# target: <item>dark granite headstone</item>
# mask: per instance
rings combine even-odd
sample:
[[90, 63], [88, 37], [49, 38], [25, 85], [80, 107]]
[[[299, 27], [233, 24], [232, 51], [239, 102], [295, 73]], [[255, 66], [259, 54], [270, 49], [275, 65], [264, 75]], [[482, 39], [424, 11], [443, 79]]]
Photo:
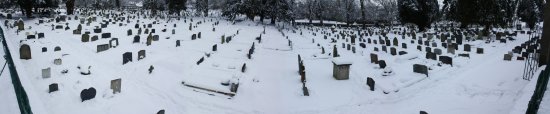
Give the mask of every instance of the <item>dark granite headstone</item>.
[[377, 64], [378, 62], [378, 58], [377, 54], [371, 53], [370, 55], [371, 63], [373, 63]]
[[413, 67], [413, 72], [417, 73], [424, 74], [427, 76], [428, 76], [428, 67], [424, 65], [416, 64], [414, 64]]
[[145, 58], [146, 56], [146, 51], [145, 50], [141, 50], [139, 51], [138, 52], [138, 61]]
[[50, 84], [49, 87], [49, 93], [53, 92], [58, 91], [58, 84], [56, 83], [52, 83], [54, 84]]
[[444, 64], [448, 64], [452, 66], [453, 66], [453, 61], [451, 57], [447, 56], [439, 56], [439, 60]]
[[88, 88], [90, 89], [85, 89], [81, 91], [80, 96], [83, 103], [85, 101], [88, 100], [95, 98], [96, 94], [96, 89], [92, 87]]
[[387, 67], [385, 66], [387, 66], [385, 61], [383, 60], [379, 60], [378, 63], [380, 68], [383, 69]]
[[127, 52], [123, 54], [123, 64], [122, 62], [123, 65], [127, 63], [132, 61], [133, 57], [132, 59], [132, 53], [131, 52]]
[[29, 45], [25, 44], [21, 45], [19, 52], [20, 50], [20, 59], [24, 59], [27, 60], [32, 58], [31, 54], [31, 50]]
[[367, 77], [367, 84], [372, 92], [373, 91], [374, 91], [375, 86], [375, 82], [371, 77]]

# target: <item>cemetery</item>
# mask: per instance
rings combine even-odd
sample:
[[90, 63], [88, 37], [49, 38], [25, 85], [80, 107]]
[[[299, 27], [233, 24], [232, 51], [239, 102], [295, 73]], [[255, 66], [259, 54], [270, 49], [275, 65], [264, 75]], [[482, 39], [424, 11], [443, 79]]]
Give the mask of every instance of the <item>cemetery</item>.
[[[23, 13], [0, 9], [2, 39], [13, 60], [13, 65], [26, 94], [33, 113], [71, 114], [86, 113], [94, 114], [111, 113], [177, 113], [353, 113], [393, 114], [398, 113], [495, 113], [525, 112], [527, 105], [524, 99], [530, 99], [537, 77], [545, 67], [530, 71], [532, 76], [522, 78], [527, 63], [540, 56], [542, 31], [542, 25], [537, 25], [535, 31], [523, 23], [516, 28], [493, 27], [489, 31], [478, 25], [459, 28], [457, 23], [433, 23], [425, 30], [410, 24], [397, 24], [389, 26], [350, 24], [342, 22], [299, 19], [292, 23], [279, 21], [260, 21], [239, 15], [234, 19], [227, 19], [221, 11], [205, 11], [210, 16], [198, 16], [192, 11], [170, 15], [165, 11], [159, 13], [148, 10], [75, 8], [73, 14], [67, 14], [65, 9], [55, 9], [61, 13], [48, 17], [26, 18]], [[0, 79], [9, 76], [5, 72]], [[3, 17], [9, 14], [10, 18]]]

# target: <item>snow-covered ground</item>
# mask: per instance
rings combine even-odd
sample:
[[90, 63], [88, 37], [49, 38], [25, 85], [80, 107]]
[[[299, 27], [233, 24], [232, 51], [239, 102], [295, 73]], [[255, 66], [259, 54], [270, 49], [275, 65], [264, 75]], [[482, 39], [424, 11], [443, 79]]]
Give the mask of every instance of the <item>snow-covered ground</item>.
[[[72, 31], [80, 24], [77, 20], [67, 20], [69, 30], [57, 29], [53, 31], [51, 25], [65, 25], [66, 22], [38, 24], [38, 19], [24, 21], [27, 29], [17, 34], [15, 28], [4, 30], [23, 85], [27, 92], [34, 113], [87, 113], [91, 114], [104, 113], [155, 113], [163, 108], [168, 113], [328, 113], [376, 113], [383, 114], [406, 113], [417, 113], [422, 110], [430, 113], [461, 114], [493, 114], [510, 113], [519, 98], [528, 91], [522, 91], [529, 82], [522, 79], [524, 61], [502, 61], [502, 55], [529, 39], [526, 34], [518, 34], [517, 40], [506, 43], [494, 42], [487, 44], [479, 40], [464, 43], [472, 44], [472, 52], [464, 52], [461, 44], [455, 54], [449, 54], [438, 39], [434, 41], [445, 55], [453, 58], [453, 65], [438, 65], [438, 61], [425, 59], [425, 52], [416, 50], [417, 44], [411, 43], [411, 37], [402, 38], [392, 33], [388, 35], [390, 40], [399, 39], [398, 51], [408, 51], [406, 55], [392, 55], [383, 51], [375, 52], [374, 47], [381, 48], [381, 44], [367, 44], [365, 49], [359, 46], [359, 39], [355, 45], [356, 53], [347, 50], [340, 44], [347, 42], [340, 37], [336, 43], [331, 43], [331, 38], [337, 39], [335, 33], [325, 39], [322, 33], [331, 30], [326, 28], [300, 26], [296, 31], [284, 29], [280, 32], [275, 26], [265, 26], [265, 35], [263, 24], [247, 21], [234, 24], [217, 18], [193, 18], [193, 25], [198, 26], [189, 31], [190, 19], [168, 21], [159, 19], [152, 27], [160, 37], [159, 41], [155, 41], [149, 46], [145, 45], [147, 34], [140, 34], [140, 43], [131, 43], [138, 30], [134, 28], [137, 20], [110, 23], [107, 28], [102, 29], [103, 33], [110, 32], [113, 38], [118, 38], [120, 45], [103, 52], [96, 53], [96, 46], [100, 44], [108, 44], [111, 38], [101, 38], [101, 34], [93, 33], [93, 29], [103, 21], [108, 19], [98, 16], [97, 21], [92, 22], [90, 26], [82, 25], [83, 31], [91, 31], [91, 36], [98, 35], [99, 40], [91, 42], [81, 42], [81, 35], [73, 35]], [[336, 80], [332, 77], [333, 61], [331, 54], [334, 44], [337, 48], [340, 55], [353, 61], [350, 70], [349, 80]], [[219, 84], [228, 81], [239, 82], [239, 88], [234, 97], [183, 86], [182, 82], [214, 90], [229, 92], [229, 87]], [[304, 61], [305, 69], [310, 96], [303, 96], [298, 67], [298, 53]], [[378, 58], [385, 61], [394, 73], [389, 76], [382, 76], [383, 70], [370, 62], [370, 53], [378, 54]], [[97, 91], [96, 98], [82, 102], [79, 95], [82, 90], [93, 86]], [[31, 45], [32, 59], [28, 60], [19, 59], [19, 47], [23, 44]], [[429, 77], [412, 71], [412, 64], [426, 64], [430, 69]], [[121, 93], [113, 94], [110, 88], [110, 80], [122, 78]], [[122, 55], [126, 52], [132, 52], [133, 61], [122, 66]], [[45, 33], [45, 38], [26, 40], [26, 33]], [[372, 77], [376, 82], [375, 91], [370, 91], [366, 83], [367, 77]], [[42, 79], [41, 69], [52, 68], [52, 78]], [[59, 91], [48, 93], [48, 84], [59, 83]], [[139, 19], [139, 26], [144, 29], [144, 25], [152, 23], [155, 19]], [[90, 66], [91, 75], [81, 75], [78, 66], [82, 68]], [[221, 35], [234, 36], [229, 43], [221, 44]], [[137, 52], [146, 49], [146, 57], [138, 61]], [[255, 50], [251, 60], [246, 55], [254, 42]], [[191, 35], [201, 32], [201, 38], [191, 41]], [[484, 48], [484, 54], [475, 54], [476, 47]], [[459, 53], [470, 53], [470, 58], [458, 57]], [[54, 65], [53, 60], [62, 58], [62, 65]], [[151, 75], [147, 71], [151, 65], [155, 67]], [[339, 31], [357, 32], [350, 29], [335, 29]], [[246, 63], [246, 71], [241, 73], [241, 66]], [[378, 34], [364, 38], [379, 39]], [[197, 61], [203, 57], [205, 61], [197, 66]], [[176, 40], [181, 40], [181, 47], [176, 47]], [[401, 48], [401, 43], [407, 43], [407, 49]], [[132, 29], [133, 35], [127, 36], [128, 29]], [[262, 39], [261, 43], [254, 39], [261, 35]], [[217, 44], [217, 51], [211, 51], [214, 44]], [[62, 51], [53, 51], [56, 46], [60, 47]], [[46, 47], [48, 52], [42, 52], [41, 47]], [[325, 49], [325, 54], [321, 54], [321, 47]], [[60, 73], [67, 68], [67, 74]], [[172, 29], [176, 30], [176, 34], [171, 34]], [[293, 46], [288, 46], [290, 40]], [[219, 21], [220, 25], [213, 25]]]
[[[0, 75], [0, 101], [2, 101], [2, 103], [0, 103], [0, 113], [11, 114], [15, 114], [20, 113], [19, 109], [15, 92], [13, 86], [12, 81], [8, 67], [6, 66], [4, 70]], [[6, 61], [5, 59], [0, 59], [0, 63], [2, 63], [2, 67]], [[0, 56], [4, 56], [3, 50], [1, 50]], [[1, 44], [0, 44], [1, 47], [3, 45]]]

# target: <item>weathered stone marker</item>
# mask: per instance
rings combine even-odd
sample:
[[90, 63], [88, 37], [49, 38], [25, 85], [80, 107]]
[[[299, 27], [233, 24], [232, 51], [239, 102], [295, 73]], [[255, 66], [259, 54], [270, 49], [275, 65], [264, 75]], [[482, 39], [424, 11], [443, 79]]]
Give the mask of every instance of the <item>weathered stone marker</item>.
[[127, 52], [123, 54], [123, 65], [127, 63], [132, 61], [132, 53], [131, 52]]
[[448, 64], [452, 66], [453, 66], [453, 61], [451, 57], [447, 56], [439, 56], [439, 61], [440, 61], [444, 64]]
[[48, 93], [49, 93], [53, 92], [58, 91], [58, 84], [56, 83], [51, 84], [49, 85], [49, 89]]
[[100, 44], [102, 45], [97, 45], [97, 53], [104, 51], [109, 49], [109, 44]]
[[379, 60], [378, 63], [379, 67], [382, 69], [386, 68], [387, 65], [385, 61], [383, 60]]
[[428, 67], [424, 65], [416, 64], [414, 64], [413, 67], [413, 72], [417, 73], [424, 74], [427, 76], [428, 76]]
[[372, 92], [373, 91], [374, 91], [375, 86], [375, 82], [371, 77], [367, 77], [367, 84]]
[[21, 45], [19, 52], [20, 50], [20, 59], [24, 59], [27, 60], [32, 58], [31, 54], [31, 50], [29, 45], [25, 44]]
[[118, 93], [122, 92], [121, 91], [121, 78], [118, 79], [112, 80], [111, 79], [111, 84], [110, 89], [114, 90], [113, 91], [113, 94]]
[[138, 61], [145, 58], [146, 56], [146, 51], [145, 50], [141, 50], [139, 51], [138, 52]]
[[339, 58], [334, 58], [333, 63], [333, 77], [338, 80], [345, 80], [349, 79], [349, 73], [350, 67], [352, 64], [352, 62], [348, 60], [341, 58], [337, 57]]
[[50, 78], [51, 76], [51, 68], [47, 67], [49, 68], [43, 69], [42, 70], [42, 78], [46, 79], [44, 78]]
[[96, 89], [92, 87], [88, 88], [90, 89], [85, 89], [81, 91], [80, 96], [83, 103], [85, 101], [88, 100], [95, 98], [96, 94]]

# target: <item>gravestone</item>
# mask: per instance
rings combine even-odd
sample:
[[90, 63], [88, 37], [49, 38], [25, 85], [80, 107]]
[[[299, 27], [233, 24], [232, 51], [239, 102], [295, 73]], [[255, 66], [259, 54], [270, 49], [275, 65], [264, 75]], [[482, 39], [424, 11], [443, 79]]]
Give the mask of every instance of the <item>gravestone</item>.
[[440, 55], [442, 54], [442, 50], [437, 48], [435, 48], [434, 51], [435, 54]]
[[62, 63], [62, 59], [58, 58], [59, 59], [54, 59], [54, 64], [57, 65], [61, 65]]
[[97, 41], [98, 40], [98, 36], [97, 35], [93, 35], [95, 36], [92, 36], [91, 41]]
[[378, 63], [379, 67], [382, 69], [386, 68], [386, 66], [387, 66], [385, 61], [383, 60], [379, 60]]
[[417, 50], [422, 51], [422, 47], [423, 46], [419, 45], [417, 46]]
[[127, 35], [130, 36], [132, 35], [132, 30], [131, 29], [127, 31]]
[[80, 96], [83, 103], [85, 101], [88, 100], [95, 98], [96, 94], [96, 89], [92, 87], [88, 88], [90, 89], [85, 89], [81, 91]]
[[101, 37], [102, 35], [102, 38], [110, 38], [111, 37], [111, 33], [102, 33]]
[[447, 53], [455, 54], [455, 51], [454, 46], [448, 46], [447, 49]]
[[146, 51], [145, 50], [141, 50], [139, 51], [138, 52], [138, 61], [145, 58], [146, 56]]
[[204, 61], [204, 57], [203, 56], [200, 60], [199, 58], [199, 62], [198, 60], [196, 64], [199, 65]]
[[109, 45], [111, 48], [115, 48], [119, 45], [118, 38], [113, 38], [109, 41]]
[[407, 44], [406, 43], [402, 43], [402, 45], [401, 45], [403, 49], [407, 49]]
[[31, 50], [29, 45], [25, 44], [21, 45], [19, 52], [20, 50], [20, 59], [24, 59], [27, 60], [32, 58], [31, 54]]
[[132, 61], [132, 53], [131, 52], [127, 52], [123, 54], [123, 64], [122, 62], [123, 65], [127, 63]]
[[393, 56], [397, 55], [397, 52], [395, 47], [391, 47], [390, 50], [391, 55], [395, 55]]
[[427, 76], [428, 76], [428, 67], [424, 65], [416, 64], [414, 64], [413, 67], [413, 72], [417, 73], [424, 74]]
[[81, 38], [81, 41], [83, 42], [87, 42], [91, 39], [89, 39], [89, 35], [87, 34], [83, 34]]
[[54, 49], [54, 53], [56, 51], [60, 51], [62, 49], [58, 46], [57, 45]]
[[427, 47], [426, 45], [425, 50], [427, 53], [432, 53], [431, 47]]
[[511, 61], [512, 57], [512, 55], [508, 54], [504, 54], [504, 60], [509, 61]]
[[393, 44], [394, 46], [398, 46], [399, 42], [398, 44], [398, 39], [396, 38], [393, 39]]
[[159, 39], [159, 35], [153, 35], [153, 41], [158, 41]]
[[44, 33], [38, 33], [38, 38], [41, 39], [39, 38], [44, 38]]
[[197, 37], [200, 39], [201, 37], [201, 32], [199, 32]]
[[133, 42], [134, 43], [140, 43], [140, 37], [141, 36], [137, 35], [135, 37], [134, 35]]
[[191, 40], [195, 40], [197, 35], [195, 34], [194, 33], [191, 37]]
[[113, 94], [118, 93], [122, 92], [121, 91], [121, 78], [118, 79], [112, 80], [111, 79], [111, 84], [110, 89], [114, 90], [113, 91]]
[[404, 55], [408, 53], [405, 51], [399, 51], [398, 54], [400, 55]]
[[179, 47], [180, 45], [180, 40], [176, 40], [176, 47]]
[[375, 86], [375, 82], [371, 77], [367, 77], [367, 84], [372, 92], [373, 91], [374, 91]]
[[471, 51], [471, 45], [469, 44], [464, 44], [464, 51], [469, 52]]
[[102, 29], [100, 28], [95, 28], [97, 29], [93, 29], [94, 33], [101, 33], [102, 31]]
[[453, 61], [451, 57], [447, 56], [439, 56], [439, 60], [444, 64], [448, 64], [452, 66], [453, 66]]
[[217, 51], [217, 44], [215, 44], [214, 46], [213, 44], [212, 51]]
[[27, 35], [27, 39], [36, 39], [36, 36], [34, 35]]
[[371, 53], [370, 55], [371, 63], [379, 64], [378, 63], [378, 58], [377, 54]]
[[476, 53], [479, 54], [483, 54], [484, 53], [484, 49], [482, 48], [477, 48], [477, 49]]
[[352, 63], [341, 58], [334, 58], [333, 62], [332, 60], [333, 66], [333, 77], [337, 80], [345, 80], [349, 79], [349, 73], [350, 67]]
[[42, 52], [47, 52], [47, 48], [45, 47], [43, 47], [42, 50]]
[[426, 59], [438, 60], [437, 59], [437, 55], [434, 53], [428, 52], [430, 53], [426, 53]]
[[382, 51], [387, 52], [387, 47], [386, 46], [382, 46]]
[[149, 35], [146, 40], [148, 40], [146, 42], [147, 46], [151, 45], [153, 40], [153, 38], [151, 34], [149, 34]]
[[47, 67], [49, 68], [43, 69], [42, 70], [42, 78], [47, 79], [45, 78], [50, 78], [51, 76], [51, 68]]
[[50, 84], [49, 87], [49, 92], [47, 93], [49, 93], [53, 92], [58, 91], [58, 84], [56, 83], [52, 83], [54, 84]]
[[104, 51], [109, 49], [109, 44], [99, 44], [101, 45], [97, 45], [97, 53]]

